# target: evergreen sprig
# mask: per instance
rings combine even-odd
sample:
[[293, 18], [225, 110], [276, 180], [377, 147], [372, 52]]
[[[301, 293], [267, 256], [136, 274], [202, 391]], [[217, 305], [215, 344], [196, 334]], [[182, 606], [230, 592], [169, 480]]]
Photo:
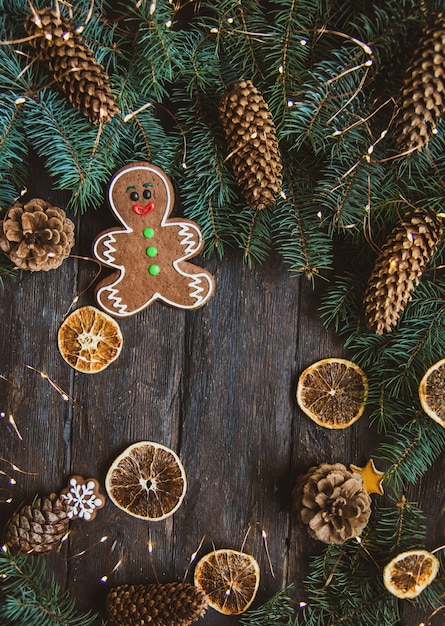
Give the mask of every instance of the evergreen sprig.
[[67, 592], [62, 592], [60, 586], [53, 577], [47, 575], [45, 562], [42, 558], [38, 558], [23, 554], [13, 554], [4, 546], [0, 551], [0, 622], [11, 626], [64, 626], [91, 626], [98, 616], [90, 612], [82, 614], [77, 612], [74, 601]]
[[[275, 623], [270, 617], [273, 610], [278, 609], [274, 619], [286, 626], [358, 626], [371, 626], [377, 624], [393, 626], [400, 623], [399, 600], [384, 587], [382, 570], [392, 557], [405, 550], [422, 548], [425, 543], [426, 524], [422, 511], [414, 504], [403, 498], [391, 506], [375, 507], [370, 521], [362, 537], [339, 545], [330, 545], [311, 560], [310, 573], [305, 582], [307, 600], [297, 603], [297, 608], [285, 590], [254, 611], [247, 612], [242, 622], [246, 626], [271, 625]], [[438, 578], [417, 598], [411, 601], [428, 612], [442, 606], [441, 595], [444, 591], [444, 581]], [[293, 616], [289, 615], [293, 605]]]
[[293, 626], [295, 610], [294, 603], [289, 594], [293, 586], [289, 586], [284, 589], [276, 593], [257, 609], [251, 609], [240, 617], [240, 623], [246, 626], [271, 626], [272, 624], [276, 626]]

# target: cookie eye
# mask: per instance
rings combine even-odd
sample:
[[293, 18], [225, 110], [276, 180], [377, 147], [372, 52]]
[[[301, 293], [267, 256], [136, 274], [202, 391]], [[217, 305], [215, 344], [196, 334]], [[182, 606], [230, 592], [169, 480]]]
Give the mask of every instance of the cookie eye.
[[132, 201], [137, 201], [139, 198], [139, 194], [136, 192], [134, 191], [130, 193], [130, 196], [129, 196]]
[[151, 191], [149, 189], [145, 189], [143, 192], [143, 195], [144, 199], [150, 199], [152, 194], [151, 195]]

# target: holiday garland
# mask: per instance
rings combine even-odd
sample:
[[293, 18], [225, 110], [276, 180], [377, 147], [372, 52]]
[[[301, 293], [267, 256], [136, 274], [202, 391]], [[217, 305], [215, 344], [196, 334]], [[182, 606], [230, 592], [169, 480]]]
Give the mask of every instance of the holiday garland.
[[[383, 439], [373, 457], [386, 466], [385, 483], [393, 493], [391, 505], [375, 507], [362, 540], [329, 547], [313, 560], [306, 584], [307, 604], [295, 608], [286, 590], [242, 618], [244, 624], [396, 624], [400, 617], [397, 600], [382, 586], [381, 569], [390, 555], [425, 544], [423, 513], [404, 496], [408, 483], [416, 483], [445, 449], [445, 430], [422, 413], [417, 393], [423, 373], [445, 354], [442, 216], [445, 162], [442, 90], [445, 83], [443, 1], [388, 0], [339, 2], [230, 0], [172, 3], [164, 0], [133, 2], [124, 7], [85, 2], [56, 4], [51, 12], [44, 1], [0, 0], [0, 172], [0, 206], [4, 212], [26, 188], [30, 154], [38, 154], [58, 188], [67, 191], [68, 211], [86, 212], [103, 204], [103, 188], [117, 168], [139, 159], [155, 162], [167, 171], [180, 190], [185, 214], [200, 224], [206, 238], [206, 253], [223, 256], [228, 246], [239, 246], [248, 265], [263, 260], [274, 249], [293, 273], [329, 278], [320, 312], [322, 319], [344, 336], [352, 359], [365, 370], [369, 381], [368, 410]], [[14, 579], [44, 581], [40, 569], [24, 575], [24, 563], [2, 555], [4, 581], [0, 586], [7, 618], [14, 624]], [[64, 73], [65, 63], [73, 54], [76, 63], [97, 76], [98, 90], [106, 92], [106, 111], [97, 107], [100, 95], [87, 93], [81, 80]], [[438, 578], [416, 600], [428, 615], [442, 606], [443, 581]], [[413, 275], [396, 274], [393, 288], [411, 296], [394, 310], [386, 277], [392, 273], [391, 263], [404, 261]], [[53, 584], [39, 590], [64, 607]], [[266, 202], [257, 200], [264, 179], [273, 192]], [[435, 228], [412, 232], [419, 216]], [[65, 46], [64, 32], [73, 32], [74, 54]], [[48, 31], [44, 39], [35, 30], [41, 18]], [[386, 251], [382, 263], [375, 263], [378, 251]], [[273, 171], [266, 170], [272, 153]], [[381, 310], [376, 323], [375, 301]], [[12, 266], [4, 257], [4, 271]], [[258, 106], [265, 114], [255, 118]], [[416, 244], [407, 250], [405, 240]]]

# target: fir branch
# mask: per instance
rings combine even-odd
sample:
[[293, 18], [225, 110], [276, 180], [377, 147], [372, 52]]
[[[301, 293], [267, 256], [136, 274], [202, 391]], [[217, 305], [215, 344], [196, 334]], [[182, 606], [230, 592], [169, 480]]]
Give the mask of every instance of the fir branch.
[[22, 100], [12, 100], [6, 96], [0, 99], [0, 170], [1, 174], [0, 179], [0, 211], [7, 209], [18, 195], [18, 189], [24, 186], [27, 168], [27, 147], [22, 138], [21, 129], [23, 122], [21, 111], [23, 104]]
[[[72, 191], [70, 207], [85, 213], [87, 208], [101, 206], [103, 193], [103, 185], [109, 180], [114, 163], [112, 159], [113, 152], [97, 150], [96, 141], [98, 137], [98, 128], [84, 124], [81, 114], [68, 106], [58, 94], [49, 93], [43, 90], [37, 100], [29, 100], [26, 105], [27, 113], [25, 128], [28, 138], [38, 154], [44, 158], [50, 175], [57, 181], [58, 188]], [[113, 128], [114, 121], [107, 125], [108, 132]]]
[[400, 552], [425, 546], [427, 528], [425, 515], [416, 503], [408, 501], [403, 494], [399, 499], [393, 501], [392, 505], [374, 505], [371, 519], [363, 539], [366, 546], [372, 550], [373, 557], [378, 563], [382, 567]]
[[173, 79], [174, 73], [181, 68], [181, 55], [176, 43], [177, 36], [172, 27], [175, 16], [175, 8], [174, 3], [163, 0], [158, 0], [155, 6], [155, 10], [152, 10], [152, 3], [147, 2], [133, 3], [129, 6], [125, 4], [124, 15], [122, 21], [122, 29], [119, 33], [118, 41], [119, 49], [125, 51], [125, 57], [127, 61], [127, 71], [129, 66], [135, 71], [139, 78], [139, 92], [145, 97], [160, 102], [169, 95], [168, 86]]
[[5, 546], [0, 552], [0, 575], [2, 579], [0, 583], [0, 618], [4, 619], [8, 625], [26, 626], [90, 626], [98, 617], [90, 612], [81, 615], [76, 611], [74, 601], [67, 593], [61, 592], [60, 587], [53, 577], [48, 577], [44, 560], [24, 554], [13, 555]]
[[[305, 582], [308, 595], [307, 605], [297, 616], [295, 625], [316, 626], [325, 626], [330, 623], [334, 626], [370, 626], [381, 623], [387, 626], [396, 626], [400, 618], [398, 600], [385, 589], [383, 582], [383, 568], [393, 556], [402, 551], [423, 545], [425, 541], [425, 518], [423, 513], [415, 504], [406, 502], [403, 498], [390, 506], [373, 508], [371, 519], [360, 540], [352, 540], [340, 545], [329, 545], [322, 553], [311, 560], [310, 573]], [[414, 603], [424, 606], [424, 600], [414, 599]], [[431, 606], [437, 606], [437, 588], [435, 595], [436, 600]]]
[[442, 426], [425, 416], [420, 416], [415, 420], [411, 421], [394, 431], [387, 433], [385, 440], [378, 445], [375, 456], [390, 465], [385, 474], [385, 478], [397, 494], [402, 492], [406, 482], [415, 483], [420, 479], [445, 450], [445, 432]]
[[199, 224], [203, 232], [205, 243], [204, 254], [216, 251], [222, 257], [226, 245], [234, 242], [234, 238], [237, 233], [237, 226], [234, 219], [239, 203], [236, 197], [234, 180], [224, 161], [220, 145], [216, 139], [214, 129], [201, 122], [191, 128], [186, 119], [180, 118], [180, 123], [184, 125], [186, 136], [186, 158], [178, 169], [176, 176], [184, 209], [185, 215]]
[[287, 164], [285, 167], [283, 193], [284, 197], [279, 198], [273, 210], [272, 218], [273, 240], [284, 261], [289, 267], [291, 273], [303, 273], [309, 280], [313, 279], [332, 267], [332, 243], [331, 239], [321, 223], [319, 216], [312, 206], [310, 199], [312, 193], [311, 182], [306, 170], [303, 158], [298, 169], [291, 169]]
[[399, 619], [398, 607], [394, 597], [384, 590], [383, 582], [368, 547], [364, 548], [361, 543], [352, 541], [340, 546], [328, 546], [321, 555], [312, 559], [310, 573], [305, 582], [309, 596], [308, 603], [297, 618], [296, 625], [321, 626], [328, 624], [335, 626], [356, 626], [358, 619], [361, 626], [370, 626], [380, 624], [395, 626]]
[[275, 626], [292, 626], [294, 613], [294, 604], [289, 595], [292, 585], [291, 585], [275, 594], [262, 605], [256, 609], [250, 609], [245, 614], [240, 617], [240, 623], [244, 626]]
[[257, 0], [245, 0], [241, 3], [234, 0], [219, 0], [217, 8], [212, 0], [204, 0], [202, 4], [203, 14], [210, 17], [198, 21], [201, 30], [205, 38], [209, 33], [213, 36], [214, 54], [214, 60], [217, 61], [221, 83], [226, 86], [241, 77], [250, 77], [255, 84], [263, 75], [263, 70], [261, 64], [262, 49], [265, 42], [262, 34], [266, 28], [266, 21], [264, 17], [262, 3]]
[[243, 250], [243, 258], [248, 267], [252, 267], [254, 261], [261, 262], [265, 260], [270, 252], [271, 244], [271, 213], [272, 207], [268, 207], [267, 209], [257, 210], [246, 208], [240, 213], [237, 219], [238, 227], [235, 237], [239, 247]]

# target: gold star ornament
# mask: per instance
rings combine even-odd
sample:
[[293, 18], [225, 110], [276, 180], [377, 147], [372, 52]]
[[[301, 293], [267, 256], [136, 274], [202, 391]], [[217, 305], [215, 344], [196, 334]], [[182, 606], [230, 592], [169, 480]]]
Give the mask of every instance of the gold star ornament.
[[375, 493], [381, 495], [385, 494], [382, 485], [384, 473], [376, 469], [373, 459], [370, 459], [364, 467], [359, 467], [353, 464], [350, 464], [351, 471], [362, 475], [364, 487], [368, 494]]

